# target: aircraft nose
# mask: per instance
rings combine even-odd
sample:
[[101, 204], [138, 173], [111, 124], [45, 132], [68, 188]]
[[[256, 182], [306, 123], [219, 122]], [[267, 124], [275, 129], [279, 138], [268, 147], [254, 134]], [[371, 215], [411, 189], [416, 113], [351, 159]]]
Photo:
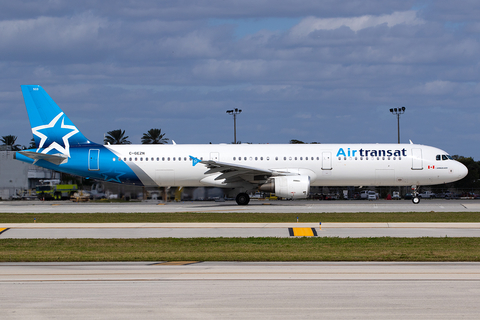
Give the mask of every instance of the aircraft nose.
[[463, 164], [459, 162], [458, 161], [457, 166], [456, 173], [460, 179], [464, 178], [468, 173], [468, 171], [467, 167]]

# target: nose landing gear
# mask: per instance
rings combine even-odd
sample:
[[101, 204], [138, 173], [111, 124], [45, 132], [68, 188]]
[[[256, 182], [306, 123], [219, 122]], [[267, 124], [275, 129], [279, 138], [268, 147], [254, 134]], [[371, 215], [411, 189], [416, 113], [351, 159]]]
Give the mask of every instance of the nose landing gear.
[[419, 204], [420, 202], [420, 196], [419, 198], [418, 193], [417, 189], [418, 189], [416, 185], [414, 185], [411, 187], [412, 191], [412, 203], [415, 204]]

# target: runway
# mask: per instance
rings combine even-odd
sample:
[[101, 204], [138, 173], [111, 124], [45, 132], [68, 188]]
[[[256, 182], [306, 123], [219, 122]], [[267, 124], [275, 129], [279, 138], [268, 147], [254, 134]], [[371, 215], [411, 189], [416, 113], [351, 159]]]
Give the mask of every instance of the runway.
[[[480, 237], [480, 224], [472, 223], [327, 223], [319, 221], [314, 223], [154, 223], [130, 223], [64, 224], [60, 223], [50, 224], [44, 223], [0, 224], [0, 233], [2, 228], [10, 228], [0, 234], [0, 239], [5, 238], [140, 238], [163, 237], [188, 238], [197, 237], [292, 237], [291, 228], [310, 228], [315, 233], [310, 236], [330, 237]], [[437, 199], [435, 200], [424, 200], [417, 206], [408, 201], [389, 201], [385, 200], [369, 201], [278, 201], [253, 200], [249, 206], [238, 206], [234, 201], [220, 202], [193, 202], [165, 203], [154, 201], [115, 203], [74, 203], [67, 201], [48, 202], [36, 201], [18, 201], [0, 202], [0, 212], [29, 213], [88, 213], [103, 212], [107, 213], [118, 212], [124, 213], [145, 212], [233, 212], [301, 213], [320, 212], [410, 212], [416, 211], [421, 212], [480, 212], [480, 200], [453, 200]]]
[[410, 200], [378, 200], [374, 201], [360, 200], [344, 200], [326, 201], [310, 200], [288, 201], [272, 201], [252, 199], [248, 206], [239, 206], [233, 201], [220, 202], [208, 201], [186, 202], [171, 202], [165, 203], [157, 201], [152, 201], [113, 203], [95, 203], [91, 202], [81, 203], [75, 203], [68, 201], [0, 201], [0, 213], [53, 213], [62, 212], [77, 213], [118, 212], [123, 213], [150, 212], [242, 212], [255, 213], [259, 212], [272, 213], [279, 213], [346, 212], [464, 212], [480, 212], [480, 200], [465, 200], [425, 199], [415, 206]]
[[[396, 263], [368, 262], [169, 262], [157, 262], [27, 263], [0, 263], [0, 297], [2, 301], [2, 319], [49, 318], [83, 319], [87, 318], [144, 319], [252, 319], [318, 318], [329, 319], [477, 319], [480, 312], [480, 263]], [[477, 237], [480, 233], [480, 224], [458, 223], [321, 223], [292, 223], [278, 224], [207, 224], [203, 223], [181, 224], [129, 223], [123, 224], [48, 224], [44, 223], [0, 224], [0, 238], [120, 238], [169, 237], [290, 237], [289, 228], [315, 228], [317, 236], [360, 237], [394, 236], [403, 237], [433, 236], [438, 237]], [[254, 202], [252, 206], [240, 207], [232, 203], [170, 203], [86, 204], [30, 202], [0, 202], [0, 212], [72, 212], [210, 212], [214, 211], [231, 212], [246, 210], [250, 212], [360, 212], [374, 211], [389, 212], [431, 211], [476, 212], [480, 207], [476, 201], [467, 202], [439, 200], [422, 201], [422, 207], [412, 205], [410, 201], [392, 201], [278, 202], [269, 205]]]
[[113, 319], [156, 319], [160, 318], [179, 319], [287, 319], [294, 318], [357, 319], [477, 319], [480, 312], [480, 263], [412, 263], [288, 262], [257, 262], [191, 262], [172, 264], [160, 262], [127, 262], [123, 263], [0, 263], [0, 290], [2, 301], [2, 319], [66, 318], [71, 319]]
[[[289, 237], [296, 236], [329, 237], [348, 237], [352, 238], [371, 237], [480, 237], [480, 223], [321, 223], [261, 223], [22, 223], [0, 224], [0, 239], [14, 238], [19, 239], [50, 238], [58, 239], [67, 238], [162, 238], [166, 237], [179, 238], [218, 237]], [[315, 230], [307, 234], [301, 233], [291, 233], [292, 229], [296, 231], [302, 231]], [[7, 230], [1, 232], [2, 228]]]

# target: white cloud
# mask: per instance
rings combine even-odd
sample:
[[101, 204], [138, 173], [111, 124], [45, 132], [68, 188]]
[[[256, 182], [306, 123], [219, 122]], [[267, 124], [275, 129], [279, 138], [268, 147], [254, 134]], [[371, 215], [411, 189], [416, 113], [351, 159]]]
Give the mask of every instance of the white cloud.
[[417, 25], [425, 23], [422, 19], [417, 17], [416, 11], [412, 11], [397, 12], [387, 15], [374, 16], [370, 15], [366, 15], [358, 17], [340, 18], [324, 18], [308, 17], [302, 20], [299, 24], [292, 28], [291, 35], [295, 37], [304, 37], [313, 32], [319, 30], [334, 30], [343, 27], [347, 27], [356, 32], [363, 29], [380, 25], [385, 24], [389, 27], [401, 24], [412, 25]]

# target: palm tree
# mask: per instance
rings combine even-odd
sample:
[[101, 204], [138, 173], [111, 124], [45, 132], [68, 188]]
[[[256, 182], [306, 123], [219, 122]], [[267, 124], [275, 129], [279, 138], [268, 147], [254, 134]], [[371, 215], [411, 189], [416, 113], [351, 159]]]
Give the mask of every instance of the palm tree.
[[125, 134], [125, 130], [117, 129], [119, 130], [114, 130], [107, 132], [107, 135], [104, 139], [104, 143], [107, 144], [107, 143], [112, 144], [131, 144], [131, 142], [127, 140], [128, 136], [124, 136]]
[[304, 144], [306, 143], [300, 140], [294, 139], [293, 139], [288, 143], [293, 144]]
[[36, 143], [33, 137], [30, 142], [29, 149], [35, 149], [36, 147]]
[[4, 143], [5, 145], [10, 146], [11, 146], [12, 151], [19, 151], [20, 149], [20, 145], [15, 143], [17, 139], [17, 136], [9, 135], [5, 136], [2, 136], [1, 140], [0, 141]]
[[169, 139], [164, 137], [165, 133], [161, 134], [161, 129], [150, 129], [148, 132], [143, 134], [142, 139], [142, 144], [167, 144]]

